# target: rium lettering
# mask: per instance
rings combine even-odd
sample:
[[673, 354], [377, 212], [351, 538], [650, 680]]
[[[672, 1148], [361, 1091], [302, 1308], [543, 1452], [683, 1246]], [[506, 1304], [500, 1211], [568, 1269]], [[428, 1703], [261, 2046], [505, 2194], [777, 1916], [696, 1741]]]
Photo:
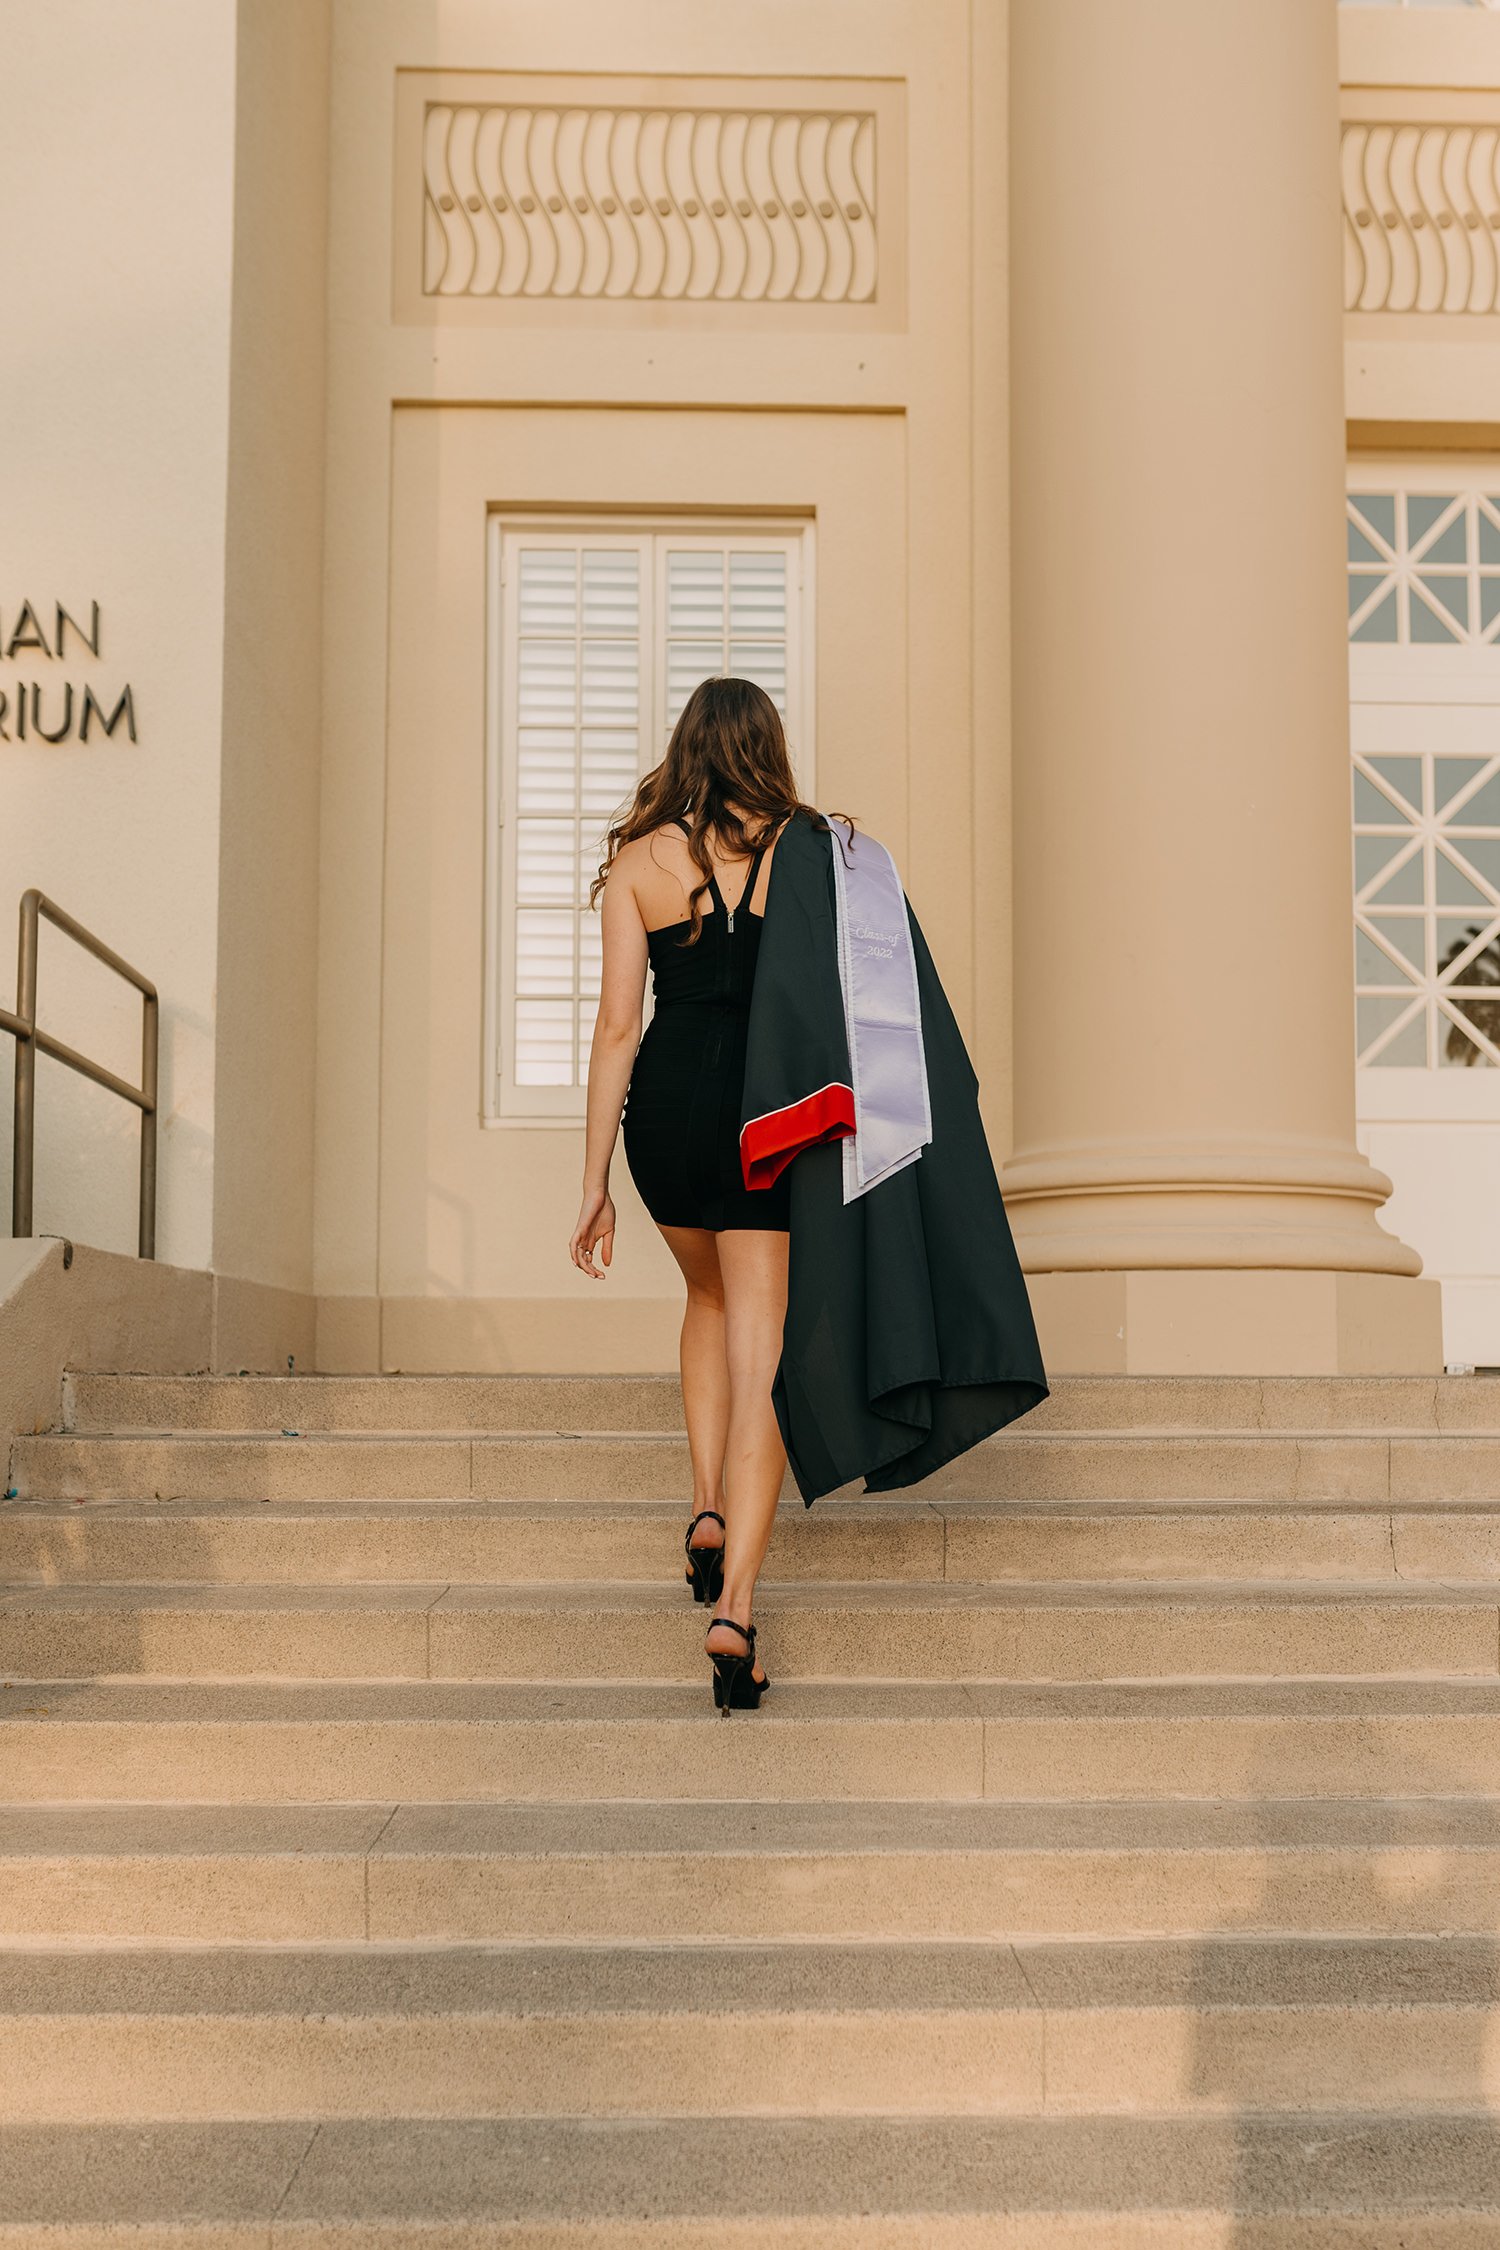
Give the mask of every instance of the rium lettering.
[[[26, 679], [8, 683], [0, 673], [0, 743], [88, 743], [97, 733], [110, 740], [121, 726], [131, 744], [138, 740], [133, 688], [128, 681], [117, 693], [107, 689], [101, 696], [88, 681]], [[87, 624], [61, 602], [39, 606], [28, 597], [12, 612], [0, 604], [0, 662], [8, 664], [40, 660], [52, 664], [83, 656], [99, 659], [101, 652], [101, 609], [97, 600], [90, 604]]]

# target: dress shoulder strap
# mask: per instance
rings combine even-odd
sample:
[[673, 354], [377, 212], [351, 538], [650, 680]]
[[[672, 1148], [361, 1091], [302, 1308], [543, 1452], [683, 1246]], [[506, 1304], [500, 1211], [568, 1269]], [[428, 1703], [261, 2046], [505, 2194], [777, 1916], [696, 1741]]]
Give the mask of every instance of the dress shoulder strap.
[[[752, 855], [746, 879], [737, 905], [746, 904], [752, 895], [764, 859], [783, 823], [763, 839]], [[707, 881], [710, 894], [717, 912], [727, 917], [729, 912], [711, 863]], [[688, 831], [685, 823], [676, 820], [663, 823], [663, 827], [677, 827], [687, 837]]]
[[788, 824], [787, 820], [778, 820], [770, 829], [754, 853], [741, 900], [747, 907], [753, 894], [763, 861]]
[[[727, 911], [711, 866], [708, 878], [708, 887], [717, 911], [722, 915]], [[663, 828], [678, 828], [686, 841], [689, 836], [687, 824], [680, 820], [674, 819], [661, 824]]]
[[[753, 893], [760, 869], [771, 839], [766, 837], [756, 849], [751, 857], [745, 880], [736, 902], [733, 912], [737, 913], [742, 906], [749, 912], [749, 902]], [[710, 880], [717, 909], [728, 916], [729, 912], [715, 879], [711, 875]]]

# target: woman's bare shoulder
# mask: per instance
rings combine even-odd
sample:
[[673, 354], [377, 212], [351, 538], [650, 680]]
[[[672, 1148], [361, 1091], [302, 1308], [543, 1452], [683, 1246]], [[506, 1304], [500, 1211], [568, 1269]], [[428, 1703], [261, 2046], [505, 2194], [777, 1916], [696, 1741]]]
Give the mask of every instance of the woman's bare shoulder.
[[608, 871], [604, 891], [618, 906], [629, 898], [648, 929], [671, 917], [685, 886], [685, 879], [695, 874], [681, 834], [671, 829], [657, 829], [624, 843], [618, 849]]
[[682, 846], [682, 838], [677, 831], [670, 829], [656, 829], [624, 843], [618, 847], [609, 870], [609, 879], [620, 878], [623, 887], [632, 888], [645, 876], [662, 865], [664, 854], [660, 847], [675, 844]]

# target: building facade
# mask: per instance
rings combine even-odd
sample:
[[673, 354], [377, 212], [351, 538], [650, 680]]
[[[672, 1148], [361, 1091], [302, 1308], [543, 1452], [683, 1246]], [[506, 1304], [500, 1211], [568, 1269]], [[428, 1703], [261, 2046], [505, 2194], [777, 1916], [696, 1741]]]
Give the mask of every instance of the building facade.
[[[618, 1164], [621, 1235], [608, 1287], [588, 1289], [567, 1263], [599, 936], [586, 902], [602, 829], [705, 672], [748, 672], [778, 698], [805, 791], [892, 845], [968, 1037], [1050, 1364], [1060, 1371], [1332, 1373], [1500, 1363], [1500, 14], [1483, 7], [1190, 0], [759, 0], [749, 9], [446, 0], [63, 0], [15, 29], [1, 158], [14, 269], [0, 595], [0, 903], [36, 883], [154, 977], [163, 996], [162, 1257], [225, 1277], [224, 1366], [645, 1370], [674, 1362], [678, 1280]], [[105, 1096], [42, 1065], [36, 1226], [119, 1249], [133, 1240], [133, 1125]], [[101, 978], [47, 946], [41, 1000], [58, 1033], [128, 1072], [136, 1021]]]

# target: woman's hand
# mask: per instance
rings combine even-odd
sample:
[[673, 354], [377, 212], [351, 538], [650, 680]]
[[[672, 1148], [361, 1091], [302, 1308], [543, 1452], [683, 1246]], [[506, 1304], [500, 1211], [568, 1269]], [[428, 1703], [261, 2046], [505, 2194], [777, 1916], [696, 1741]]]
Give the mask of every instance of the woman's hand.
[[569, 1244], [569, 1254], [576, 1267], [592, 1278], [607, 1278], [593, 1263], [593, 1252], [598, 1246], [603, 1266], [607, 1269], [611, 1262], [616, 1218], [614, 1205], [606, 1189], [585, 1191], [577, 1224]]

